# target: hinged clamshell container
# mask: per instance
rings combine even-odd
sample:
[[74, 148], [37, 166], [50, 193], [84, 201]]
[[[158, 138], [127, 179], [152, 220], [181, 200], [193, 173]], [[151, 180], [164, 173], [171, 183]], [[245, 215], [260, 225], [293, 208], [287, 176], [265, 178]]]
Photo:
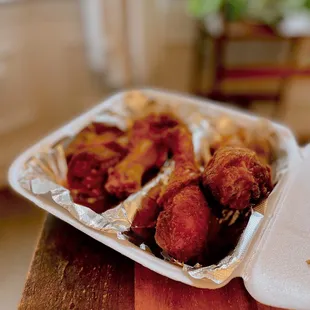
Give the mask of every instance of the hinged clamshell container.
[[[278, 134], [287, 152], [288, 158], [288, 171], [281, 179], [268, 199], [266, 212], [262, 223], [253, 240], [245, 258], [239, 266], [227, 280], [219, 285], [209, 280], [192, 278], [183, 272], [181, 268], [156, 257], [146, 251], [142, 250], [126, 240], [119, 240], [116, 235], [100, 232], [83, 225], [73, 217], [63, 208], [55, 203], [48, 194], [42, 195], [35, 195], [23, 188], [19, 182], [19, 176], [29, 158], [50, 147], [63, 137], [75, 134], [86, 125], [106, 106], [123, 99], [125, 93], [121, 92], [111, 97], [50, 135], [26, 151], [15, 160], [9, 171], [9, 182], [16, 191], [33, 202], [38, 206], [106, 245], [150, 269], [160, 274], [189, 285], [201, 288], [215, 289], [225, 285], [233, 278], [242, 277], [249, 293], [259, 302], [278, 307], [301, 309], [310, 309], [310, 267], [306, 262], [310, 257], [310, 146], [302, 149], [298, 146], [294, 137], [290, 130], [283, 126], [273, 123], [274, 128]], [[251, 115], [226, 108], [214, 102], [193, 97], [157, 90], [142, 89], [142, 93], [160, 102], [168, 102], [172, 105], [176, 102], [194, 106], [202, 114], [208, 116], [216, 116], [224, 113], [245, 126], [257, 118]]]

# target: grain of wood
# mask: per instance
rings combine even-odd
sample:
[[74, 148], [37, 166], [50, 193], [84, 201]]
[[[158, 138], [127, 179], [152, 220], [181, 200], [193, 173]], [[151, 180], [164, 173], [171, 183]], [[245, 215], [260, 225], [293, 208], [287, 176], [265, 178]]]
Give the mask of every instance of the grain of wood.
[[65, 223], [49, 215], [36, 250], [19, 309], [23, 310], [80, 309], [118, 309], [131, 310], [134, 306], [134, 289], [133, 285], [134, 269], [134, 263], [130, 260], [98, 242]]
[[245, 288], [241, 279], [234, 279], [229, 284], [222, 288], [214, 290], [202, 289], [195, 288], [159, 275], [136, 263], [135, 270], [135, 310], [142, 310], [146, 309], [151, 310], [172, 310], [176, 309], [181, 310], [202, 310], [214, 309], [218, 310], [235, 309], [241, 310], [256, 309], [262, 310], [273, 309], [278, 309], [263, 305], [255, 301], [248, 293]]
[[134, 262], [96, 241], [55, 217], [48, 215], [44, 228], [35, 253], [22, 298], [19, 309], [24, 310], [78, 309], [97, 310], [105, 309], [140, 310], [180, 310], [237, 309], [242, 310], [249, 309], [266, 310], [277, 309], [257, 303], [247, 292], [241, 279], [235, 279], [223, 288], [215, 290], [199, 289], [172, 280], [158, 274]]

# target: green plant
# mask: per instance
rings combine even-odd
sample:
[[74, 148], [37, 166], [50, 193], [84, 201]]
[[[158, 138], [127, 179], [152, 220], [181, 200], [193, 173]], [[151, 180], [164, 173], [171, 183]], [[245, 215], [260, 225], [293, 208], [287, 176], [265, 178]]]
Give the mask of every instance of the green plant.
[[269, 24], [276, 23], [288, 14], [296, 12], [308, 11], [310, 14], [310, 0], [188, 0], [188, 8], [190, 13], [195, 17], [202, 18], [209, 14], [213, 13], [222, 12], [227, 20], [231, 20], [250, 19], [255, 20]]

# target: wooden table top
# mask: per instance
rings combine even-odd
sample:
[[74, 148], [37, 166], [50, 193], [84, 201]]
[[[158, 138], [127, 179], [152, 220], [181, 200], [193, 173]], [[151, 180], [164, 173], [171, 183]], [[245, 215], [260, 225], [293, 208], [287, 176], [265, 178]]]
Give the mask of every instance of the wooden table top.
[[276, 309], [256, 302], [246, 291], [241, 279], [234, 279], [226, 286], [218, 290], [197, 289], [159, 275], [98, 242], [64, 222], [52, 216], [48, 215], [36, 250], [28, 276], [19, 309], [35, 310], [66, 309], [84, 309], [88, 310], [107, 309], [167, 310], [174, 309], [182, 310], [211, 309]]

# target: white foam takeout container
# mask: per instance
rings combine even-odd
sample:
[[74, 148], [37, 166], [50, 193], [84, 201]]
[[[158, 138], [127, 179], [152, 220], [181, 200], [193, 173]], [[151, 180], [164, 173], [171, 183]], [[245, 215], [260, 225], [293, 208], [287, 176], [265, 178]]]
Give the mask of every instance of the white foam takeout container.
[[[310, 257], [310, 146], [302, 149], [298, 146], [294, 137], [289, 129], [273, 122], [274, 128], [278, 133], [288, 152], [289, 164], [288, 170], [269, 197], [267, 209], [263, 222], [255, 236], [244, 260], [226, 282], [219, 285], [209, 280], [201, 280], [192, 278], [185, 274], [181, 268], [156, 257], [125, 240], [120, 240], [114, 235], [97, 231], [83, 225], [69, 214], [65, 209], [53, 202], [49, 195], [36, 196], [23, 188], [18, 181], [25, 162], [31, 157], [48, 148], [63, 137], [75, 134], [86, 125], [107, 105], [111, 105], [119, 100], [123, 100], [124, 92], [114, 95], [45, 138], [30, 148], [17, 158], [9, 169], [9, 182], [15, 190], [38, 206], [106, 245], [146, 267], [160, 274], [189, 285], [201, 288], [215, 289], [225, 285], [232, 279], [236, 277], [243, 278], [247, 291], [259, 302], [273, 306], [298, 309], [310, 309], [310, 267], [306, 262]], [[178, 102], [194, 106], [204, 115], [217, 115], [225, 113], [235, 120], [244, 124], [251, 123], [257, 117], [227, 108], [213, 102], [193, 97], [158, 90], [142, 89], [143, 93], [159, 101], [167, 101], [172, 104]]]

